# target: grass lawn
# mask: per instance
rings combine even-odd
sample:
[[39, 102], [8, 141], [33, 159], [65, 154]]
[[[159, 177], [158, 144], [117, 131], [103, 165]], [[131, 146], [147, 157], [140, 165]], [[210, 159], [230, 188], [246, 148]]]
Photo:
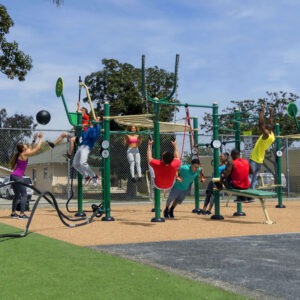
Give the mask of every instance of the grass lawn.
[[[113, 256], [91, 249], [77, 246], [32, 233], [24, 238], [0, 238], [0, 262], [1, 266], [0, 279], [0, 294], [2, 300], [23, 299], [117, 299], [125, 300], [130, 299], [165, 299], [214, 299], [231, 299], [247, 299], [241, 296], [204, 284], [162, 271], [152, 267], [146, 266], [118, 257]], [[21, 232], [20, 230], [0, 223], [0, 234]]]

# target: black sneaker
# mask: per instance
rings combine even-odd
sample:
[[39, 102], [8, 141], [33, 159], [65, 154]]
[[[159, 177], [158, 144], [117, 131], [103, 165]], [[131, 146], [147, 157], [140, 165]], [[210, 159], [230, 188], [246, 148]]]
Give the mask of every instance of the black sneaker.
[[14, 219], [19, 218], [19, 215], [16, 213], [11, 213], [10, 217], [12, 218], [16, 218]]
[[26, 220], [30, 218], [28, 216], [24, 214], [25, 215], [19, 215], [18, 219], [19, 218], [21, 220]]
[[211, 215], [211, 211], [207, 210], [206, 213], [206, 215]]
[[169, 209], [167, 208], [165, 208], [164, 212], [163, 210], [164, 218], [168, 218], [169, 216]]
[[172, 218], [174, 218], [174, 210], [172, 209], [170, 209], [169, 213], [169, 217]]
[[48, 145], [53, 149], [55, 146], [53, 142], [47, 141]]
[[201, 210], [201, 214], [206, 215], [207, 211], [203, 210]]
[[247, 199], [246, 199], [242, 202], [245, 203], [251, 203], [255, 201], [251, 198]]

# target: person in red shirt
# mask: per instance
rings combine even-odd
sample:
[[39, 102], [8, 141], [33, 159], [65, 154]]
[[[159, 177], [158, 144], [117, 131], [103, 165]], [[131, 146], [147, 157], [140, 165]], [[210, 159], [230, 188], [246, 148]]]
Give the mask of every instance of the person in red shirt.
[[[222, 180], [227, 189], [248, 189], [250, 186], [249, 174], [252, 174], [252, 170], [250, 164], [248, 160], [240, 157], [240, 153], [237, 149], [233, 149], [231, 152], [232, 161], [227, 164], [226, 168], [222, 174]], [[252, 202], [254, 201], [244, 196], [239, 196], [235, 202]]]
[[[47, 141], [48, 144], [52, 149], [66, 138], [69, 143], [69, 148], [67, 153], [62, 156], [66, 157], [67, 159], [71, 159], [72, 154], [78, 139], [78, 137], [74, 136], [73, 136], [69, 133], [64, 132], [59, 135], [59, 136], [55, 141], [51, 142], [52, 141]], [[78, 113], [82, 113], [82, 132], [86, 132], [89, 127], [90, 122], [90, 118], [88, 113], [88, 109], [80, 106], [80, 101], [78, 101], [77, 104], [77, 111]]]
[[180, 156], [177, 145], [176, 140], [172, 141], [171, 142], [174, 148], [174, 153], [168, 152], [170, 151], [165, 151], [162, 155], [162, 159], [160, 160], [152, 157], [152, 146], [153, 142], [151, 138], [148, 141], [147, 156], [148, 162], [153, 171], [154, 179], [154, 184], [156, 188], [164, 190], [172, 188], [175, 181], [177, 175], [177, 171], [180, 165]]

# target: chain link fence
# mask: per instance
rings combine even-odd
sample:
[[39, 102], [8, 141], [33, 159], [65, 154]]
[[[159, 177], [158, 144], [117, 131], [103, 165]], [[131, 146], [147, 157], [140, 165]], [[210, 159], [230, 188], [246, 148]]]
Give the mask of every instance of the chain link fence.
[[[35, 186], [41, 190], [49, 190], [59, 197], [68, 199], [73, 195], [75, 200], [77, 193], [77, 180], [76, 173], [71, 167], [71, 163], [62, 155], [67, 152], [68, 146], [65, 141], [53, 149], [48, 146], [46, 140], [54, 140], [62, 131], [44, 130], [44, 138], [41, 152], [30, 158], [26, 174], [30, 176]], [[112, 132], [110, 138], [110, 152], [111, 170], [110, 181], [111, 187], [110, 191], [112, 201], [152, 201], [152, 187], [146, 155], [149, 135], [143, 135], [142, 143], [139, 148], [141, 158], [142, 180], [134, 183], [131, 179], [129, 164], [127, 157], [127, 147], [123, 144], [124, 132]], [[281, 142], [283, 155], [282, 160], [282, 167], [284, 190], [284, 197], [296, 197], [300, 194], [299, 167], [300, 146], [288, 139], [282, 139]], [[0, 130], [0, 177], [10, 176], [9, 161], [13, 154], [17, 143], [21, 141], [31, 143], [34, 131], [18, 129], [1, 129]], [[100, 179], [98, 186], [89, 185], [83, 187], [83, 199], [102, 200], [102, 165], [101, 146], [102, 138], [100, 137], [90, 154], [88, 162]], [[160, 144], [161, 152], [174, 150], [171, 141], [175, 135], [183, 163], [189, 163], [192, 156], [190, 138], [188, 134], [180, 133], [162, 133], [160, 137]], [[199, 145], [199, 154], [202, 166], [207, 179], [206, 183], [200, 184], [200, 201], [204, 198], [205, 190], [213, 172], [212, 160], [211, 135], [199, 135], [198, 139]], [[260, 186], [269, 185], [271, 190], [276, 188], [271, 186], [276, 184], [276, 176], [272, 177], [276, 172], [276, 164], [275, 145], [267, 151], [265, 163], [262, 168], [258, 182]], [[241, 147], [242, 155], [248, 158], [255, 142], [258, 137], [252, 136], [242, 136], [241, 141]], [[220, 139], [222, 143], [221, 152], [230, 152], [235, 146], [234, 136], [221, 134]], [[162, 193], [162, 200], [166, 200], [168, 193]], [[190, 199], [193, 200], [193, 189], [191, 189]], [[0, 196], [5, 197], [4, 193], [0, 190]]]

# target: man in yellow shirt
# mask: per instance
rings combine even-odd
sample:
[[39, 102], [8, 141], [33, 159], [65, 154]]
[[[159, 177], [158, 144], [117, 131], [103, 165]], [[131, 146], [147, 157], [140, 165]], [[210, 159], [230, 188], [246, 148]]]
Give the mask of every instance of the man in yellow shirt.
[[268, 122], [268, 124], [264, 124], [264, 116], [265, 108], [262, 104], [259, 116], [259, 126], [262, 133], [255, 145], [250, 156], [250, 164], [253, 171], [253, 172], [250, 176], [251, 184], [250, 188], [254, 189], [257, 175], [260, 170], [262, 165], [264, 161], [265, 155], [266, 152], [275, 140], [275, 138], [274, 134], [272, 130], [272, 108], [270, 108], [270, 114]]

